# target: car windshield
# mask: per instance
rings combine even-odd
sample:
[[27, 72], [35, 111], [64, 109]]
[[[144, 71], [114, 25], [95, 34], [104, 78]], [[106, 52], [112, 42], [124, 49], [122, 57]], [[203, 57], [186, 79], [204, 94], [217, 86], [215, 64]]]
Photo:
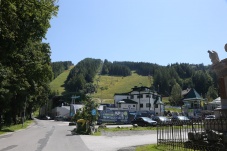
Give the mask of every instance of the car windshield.
[[165, 121], [169, 119], [165, 117], [160, 117], [158, 118], [162, 121]]
[[177, 117], [181, 120], [189, 120], [187, 117], [183, 116], [179, 116]]
[[205, 118], [215, 118], [215, 116], [213, 115], [209, 115]]

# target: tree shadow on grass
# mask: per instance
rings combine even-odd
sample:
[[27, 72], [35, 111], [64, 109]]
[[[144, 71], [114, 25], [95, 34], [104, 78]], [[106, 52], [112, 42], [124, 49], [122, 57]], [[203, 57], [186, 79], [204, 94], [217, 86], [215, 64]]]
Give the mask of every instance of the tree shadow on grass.
[[0, 130], [0, 132], [14, 132], [14, 130], [7, 129], [4, 129]]

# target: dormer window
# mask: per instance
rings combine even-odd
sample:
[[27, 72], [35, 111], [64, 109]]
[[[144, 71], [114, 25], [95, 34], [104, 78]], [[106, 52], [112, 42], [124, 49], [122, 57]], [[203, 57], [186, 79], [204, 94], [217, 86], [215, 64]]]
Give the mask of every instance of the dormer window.
[[131, 95], [130, 98], [133, 99], [134, 99], [134, 95]]

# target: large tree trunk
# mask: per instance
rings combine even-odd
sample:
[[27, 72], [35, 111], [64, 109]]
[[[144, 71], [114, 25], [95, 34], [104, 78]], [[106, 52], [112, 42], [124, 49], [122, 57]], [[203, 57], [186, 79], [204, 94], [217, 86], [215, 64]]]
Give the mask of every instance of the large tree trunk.
[[17, 123], [16, 114], [17, 116], [17, 100], [16, 102], [17, 98], [15, 95], [12, 99], [11, 104], [11, 112], [13, 124], [16, 125]]
[[0, 108], [0, 131], [2, 128], [2, 110]]

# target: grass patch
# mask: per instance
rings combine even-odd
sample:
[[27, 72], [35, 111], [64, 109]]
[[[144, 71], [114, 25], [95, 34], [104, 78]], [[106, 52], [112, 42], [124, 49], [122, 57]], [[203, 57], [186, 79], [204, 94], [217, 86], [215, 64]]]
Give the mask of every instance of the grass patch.
[[180, 113], [181, 111], [181, 109], [179, 108], [165, 108], [166, 111], [176, 112]]
[[[114, 76], [107, 76], [105, 75], [97, 76], [94, 81], [98, 86], [99, 87], [97, 93], [93, 94], [92, 93], [92, 97], [96, 98], [100, 98], [104, 103], [107, 100], [108, 103], [113, 103], [113, 97], [115, 93], [123, 93], [131, 91], [131, 89], [135, 86], [145, 86], [149, 87], [150, 83], [148, 77], [149, 76], [141, 76], [134, 72], [133, 71], [131, 76], [124, 77]], [[101, 87], [106, 88], [108, 89], [102, 90], [100, 89]]]
[[[168, 146], [160, 146], [162, 145], [159, 146], [155, 144], [150, 144], [152, 145], [145, 145], [136, 147], [136, 151], [174, 151], [177, 149], [173, 149], [166, 147]], [[178, 148], [178, 150], [184, 150], [184, 148]]]
[[66, 70], [62, 73], [50, 83], [50, 87], [51, 91], [56, 92], [58, 92], [59, 94], [63, 94], [61, 93], [65, 92], [64, 83], [67, 78], [68, 75], [70, 71], [74, 66], [72, 66], [67, 70]]
[[169, 105], [170, 104], [169, 101], [169, 97], [162, 97], [162, 102], [166, 104], [164, 105]]
[[[151, 130], [155, 130], [158, 128], [154, 127], [144, 127], [138, 126], [140, 127], [122, 127], [118, 128], [120, 127], [108, 128], [98, 128], [98, 132], [105, 131], [111, 132], [122, 131], [136, 131]], [[100, 134], [101, 136], [101, 133]]]
[[158, 128], [154, 127], [144, 127], [138, 126], [140, 127], [128, 127], [114, 128], [109, 128], [104, 130], [112, 132], [111, 131], [113, 132], [118, 131], [124, 131], [131, 130], [129, 131], [134, 130], [135, 131], [150, 130], [155, 130]]
[[3, 127], [1, 131], [0, 129], [0, 135], [4, 134], [8, 132], [14, 132], [18, 130], [25, 129], [26, 128], [33, 123], [33, 120], [26, 120], [23, 126], [21, 125], [23, 124], [12, 125], [8, 127], [6, 126]]
[[91, 135], [96, 136], [101, 136], [101, 131], [98, 130], [98, 131]]
[[39, 109], [38, 109], [34, 112], [33, 113], [33, 117], [38, 117], [39, 115]]

